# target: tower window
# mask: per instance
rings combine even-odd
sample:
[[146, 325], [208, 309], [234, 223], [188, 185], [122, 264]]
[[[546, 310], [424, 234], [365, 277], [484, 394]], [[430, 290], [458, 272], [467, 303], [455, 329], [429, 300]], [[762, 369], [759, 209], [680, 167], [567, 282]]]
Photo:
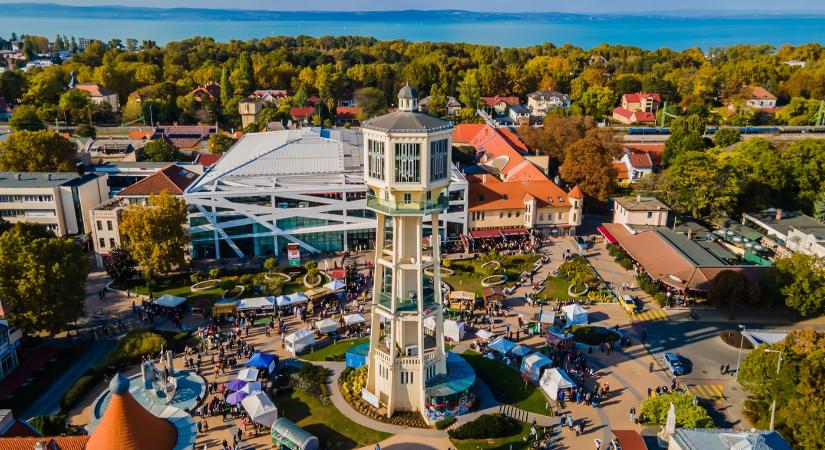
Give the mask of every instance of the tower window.
[[371, 140], [368, 140], [368, 172], [370, 177], [373, 178], [383, 180], [385, 179], [385, 161], [384, 142]]
[[435, 181], [447, 178], [448, 168], [447, 152], [448, 153], [447, 139], [430, 142], [430, 181]]
[[416, 143], [397, 143], [395, 146], [395, 182], [404, 183], [418, 183], [421, 181], [420, 172], [420, 144]]

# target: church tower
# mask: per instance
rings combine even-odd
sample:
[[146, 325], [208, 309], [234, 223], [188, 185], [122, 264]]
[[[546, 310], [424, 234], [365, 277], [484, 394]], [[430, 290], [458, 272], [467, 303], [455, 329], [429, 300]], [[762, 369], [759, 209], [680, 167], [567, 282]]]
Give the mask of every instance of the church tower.
[[[376, 213], [377, 220], [374, 281], [368, 373], [364, 398], [378, 408], [385, 408], [389, 417], [397, 411], [425, 411], [427, 382], [443, 379], [447, 371], [447, 359], [444, 349], [443, 322], [439, 269], [440, 263], [439, 215], [448, 207], [448, 188], [450, 181], [452, 123], [418, 111], [416, 92], [407, 84], [398, 93], [398, 110], [363, 122], [365, 166], [365, 181], [368, 187], [367, 207]], [[432, 226], [429, 236], [425, 237], [424, 219], [429, 215]]]

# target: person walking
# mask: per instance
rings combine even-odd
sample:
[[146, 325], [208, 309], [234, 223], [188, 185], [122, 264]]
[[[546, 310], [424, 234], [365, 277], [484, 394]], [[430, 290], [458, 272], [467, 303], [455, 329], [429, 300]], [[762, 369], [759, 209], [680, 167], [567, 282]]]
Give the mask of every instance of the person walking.
[[725, 373], [725, 364], [722, 364], [720, 367], [720, 375], [725, 375], [726, 371]]
[[649, 364], [649, 372], [652, 373], [654, 372], [654, 364], [655, 363], [651, 362]]

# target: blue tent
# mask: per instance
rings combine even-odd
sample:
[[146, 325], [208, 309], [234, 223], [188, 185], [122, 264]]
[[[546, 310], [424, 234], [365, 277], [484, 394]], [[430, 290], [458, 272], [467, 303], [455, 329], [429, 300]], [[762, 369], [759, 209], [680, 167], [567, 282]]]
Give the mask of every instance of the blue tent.
[[246, 365], [249, 367], [255, 367], [261, 369], [265, 369], [272, 373], [275, 368], [275, 356], [269, 354], [257, 352], [252, 355], [252, 356]]
[[517, 344], [511, 351], [511, 353], [516, 356], [523, 357], [533, 352], [532, 351], [529, 347], [528, 347], [524, 345], [520, 344]]
[[515, 346], [516, 344], [506, 339], [500, 337], [493, 342], [488, 345], [488, 348], [501, 354], [501, 355], [505, 355], [511, 351]]
[[367, 364], [366, 360], [369, 349], [369, 342], [354, 346], [349, 350], [345, 354], [346, 367], [354, 368], [358, 368], [363, 366]]

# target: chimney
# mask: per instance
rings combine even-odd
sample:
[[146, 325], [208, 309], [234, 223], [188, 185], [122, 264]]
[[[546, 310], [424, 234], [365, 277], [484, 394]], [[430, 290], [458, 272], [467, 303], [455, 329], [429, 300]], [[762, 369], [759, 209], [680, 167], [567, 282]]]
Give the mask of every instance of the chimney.
[[783, 211], [782, 209], [778, 209], [776, 210], [775, 219], [777, 221], [781, 221], [783, 217]]
[[46, 450], [46, 443], [43, 441], [37, 441], [34, 446], [34, 450]]
[[83, 176], [85, 173], [85, 168], [84, 163], [80, 162], [79, 161], [76, 165], [76, 171], [79, 176]]

